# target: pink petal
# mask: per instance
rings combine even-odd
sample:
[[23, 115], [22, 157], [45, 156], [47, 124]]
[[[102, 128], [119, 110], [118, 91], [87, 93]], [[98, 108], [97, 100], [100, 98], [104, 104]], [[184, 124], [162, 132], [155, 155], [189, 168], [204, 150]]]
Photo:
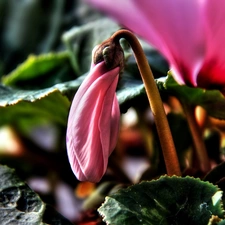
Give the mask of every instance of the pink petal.
[[[91, 69], [90, 73], [80, 87], [76, 94], [72, 103], [68, 120], [67, 137], [67, 145], [69, 160], [73, 171], [79, 180], [88, 180], [92, 182], [98, 182], [104, 174], [106, 170], [109, 156], [115, 147], [118, 135], [118, 131], [120, 115], [118, 103], [115, 94], [115, 92], [118, 80], [119, 69], [118, 67], [108, 72], [104, 72], [104, 63], [99, 63]], [[114, 123], [112, 127], [112, 122]]]
[[91, 4], [98, 9], [103, 10], [101, 11], [105, 12], [114, 18], [123, 25], [127, 27], [132, 30], [133, 28], [131, 27], [135, 27], [137, 33], [142, 33], [144, 32], [142, 31], [147, 29], [148, 32], [148, 20], [146, 20], [146, 17], [142, 13], [136, 6], [136, 5], [135, 1], [131, 0], [127, 1], [128, 0], [83, 0], [86, 2]]
[[115, 0], [85, 0], [110, 15], [123, 25], [136, 33], [154, 45], [168, 60], [178, 82], [185, 83], [196, 86], [197, 84], [197, 76], [204, 60], [205, 48], [205, 38], [201, 7], [204, 2], [203, 0], [190, 0], [186, 1], [180, 0], [166, 0], [162, 1], [152, 0], [131, 0], [127, 1]]
[[[202, 1], [198, 0], [178, 1], [174, 1], [166, 0], [162, 2], [153, 0], [147, 1], [142, 0], [139, 6], [141, 12], [148, 16], [150, 31], [145, 37], [149, 42], [153, 43], [168, 60], [174, 72], [175, 77], [179, 82], [189, 84], [196, 86], [196, 79], [201, 66], [204, 59], [205, 49], [204, 45], [205, 41], [202, 13], [201, 9]], [[158, 37], [153, 39], [151, 34], [153, 33]]]
[[205, 57], [205, 61], [200, 72], [198, 79], [198, 85], [207, 88], [220, 88], [218, 89], [224, 88], [225, 84], [225, 53], [224, 49], [225, 31], [225, 27], [224, 23], [225, 19], [225, 6], [223, 0], [218, 0], [214, 1], [206, 0], [204, 9], [205, 27], [205, 36], [207, 37], [206, 42], [207, 53]]

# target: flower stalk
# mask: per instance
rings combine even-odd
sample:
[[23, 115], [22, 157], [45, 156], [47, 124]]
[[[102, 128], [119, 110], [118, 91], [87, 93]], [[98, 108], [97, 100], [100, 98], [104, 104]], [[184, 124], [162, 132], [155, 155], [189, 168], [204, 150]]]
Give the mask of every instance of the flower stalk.
[[199, 164], [199, 168], [203, 173], [207, 173], [210, 169], [210, 163], [207, 152], [205, 144], [202, 137], [202, 133], [200, 128], [196, 120], [194, 111], [195, 109], [195, 107], [193, 107], [187, 104], [183, 103], [182, 104], [183, 108], [185, 113], [193, 140], [194, 148], [196, 152], [197, 159]]
[[126, 39], [130, 45], [134, 53], [135, 58], [144, 84], [152, 112], [154, 116], [156, 126], [165, 162], [167, 173], [169, 176], [176, 175], [180, 176], [181, 174], [180, 167], [177, 155], [172, 136], [164, 108], [161, 98], [150, 67], [148, 63], [147, 59], [139, 42], [137, 38], [128, 30], [122, 29], [113, 34], [109, 40], [107, 41], [105, 47], [112, 44], [114, 46], [120, 46], [119, 40], [122, 38]]

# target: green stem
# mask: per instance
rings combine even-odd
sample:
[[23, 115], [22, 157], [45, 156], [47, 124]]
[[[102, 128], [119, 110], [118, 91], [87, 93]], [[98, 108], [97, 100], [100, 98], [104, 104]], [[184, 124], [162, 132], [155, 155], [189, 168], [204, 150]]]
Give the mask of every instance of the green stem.
[[180, 176], [181, 174], [180, 167], [177, 155], [172, 136], [164, 108], [161, 98], [150, 67], [146, 57], [140, 44], [138, 40], [130, 31], [126, 30], [119, 30], [110, 38], [117, 44], [119, 44], [119, 40], [122, 38], [126, 39], [130, 45], [134, 53], [139, 70], [144, 84], [152, 112], [154, 116], [156, 126], [165, 162], [168, 176], [176, 175]]
[[202, 134], [201, 130], [197, 123], [194, 112], [195, 108], [196, 107], [193, 107], [184, 103], [182, 104], [188, 122], [191, 134], [192, 134], [193, 142], [200, 169], [201, 171], [205, 173], [209, 171], [210, 169], [210, 164], [207, 152], [204, 141], [203, 142]]

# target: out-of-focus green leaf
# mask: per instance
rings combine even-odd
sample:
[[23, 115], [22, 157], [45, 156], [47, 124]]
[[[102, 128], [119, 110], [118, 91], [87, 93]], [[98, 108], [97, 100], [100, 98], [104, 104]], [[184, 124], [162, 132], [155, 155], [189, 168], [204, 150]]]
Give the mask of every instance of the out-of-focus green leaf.
[[207, 90], [199, 88], [195, 88], [189, 87], [185, 85], [179, 85], [174, 79], [171, 74], [170, 72], [167, 77], [163, 79], [158, 79], [157, 82], [160, 91], [165, 92], [171, 95], [175, 96], [180, 100], [186, 104], [196, 106], [198, 105], [203, 107], [207, 112], [210, 116], [220, 119], [225, 119], [225, 99], [221, 92], [218, 90]]
[[174, 176], [172, 177], [163, 176], [157, 180], [143, 182], [132, 186], [126, 189], [122, 189], [116, 193], [108, 196], [103, 204], [99, 209], [100, 214], [102, 215], [107, 224], [118, 225], [128, 225], [132, 224], [139, 225], [150, 225], [161, 224], [165, 225], [174, 224], [182, 224], [203, 225], [207, 224], [212, 215], [215, 215], [224, 219], [224, 215], [221, 201], [222, 191], [217, 187], [208, 182], [204, 182], [199, 179], [188, 177], [183, 178]]
[[69, 29], [73, 26], [78, 26], [98, 18], [99, 13], [95, 12], [91, 9], [84, 2], [80, 1], [55, 0], [49, 1], [33, 0], [35, 1], [16, 1], [0, 0], [0, 31], [1, 35], [0, 46], [1, 50], [0, 63], [0, 77], [5, 74], [7, 74], [17, 67], [17, 65], [21, 63], [31, 54], [37, 54], [37, 55], [53, 51], [57, 51], [63, 49], [63, 45], [61, 39], [62, 32]]
[[64, 33], [62, 39], [66, 46], [70, 54], [71, 63], [72, 63], [75, 73], [80, 74], [88, 71], [91, 63], [92, 51], [94, 47], [107, 39], [115, 32], [120, 29], [119, 25], [107, 18], [101, 18], [101, 19], [91, 22], [82, 26], [72, 28], [72, 29]]
[[15, 224], [32, 225], [36, 224], [37, 225], [52, 224], [73, 225], [69, 221], [62, 216], [52, 208], [46, 205], [35, 192], [30, 189], [16, 174], [14, 170], [5, 166], [0, 165], [0, 224]]
[[35, 78], [43, 76], [47, 73], [53, 69], [59, 68], [64, 66], [69, 60], [69, 56], [68, 52], [63, 52], [59, 53], [50, 53], [37, 56], [34, 55], [30, 55], [26, 61], [20, 65], [12, 72], [6, 76], [2, 78], [2, 83], [6, 85], [15, 85], [16, 83], [34, 79]]

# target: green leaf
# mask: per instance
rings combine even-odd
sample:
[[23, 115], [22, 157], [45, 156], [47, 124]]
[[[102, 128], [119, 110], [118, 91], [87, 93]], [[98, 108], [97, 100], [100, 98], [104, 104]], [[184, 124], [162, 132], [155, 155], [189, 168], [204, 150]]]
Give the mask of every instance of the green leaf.
[[132, 186], [126, 189], [122, 189], [116, 193], [106, 198], [105, 202], [103, 204], [99, 209], [100, 214], [102, 215], [107, 224], [120, 225], [128, 225], [132, 224], [139, 225], [150, 225], [161, 224], [165, 225], [174, 224], [180, 224], [203, 225], [207, 224], [212, 215], [216, 215], [221, 218], [224, 216], [221, 201], [222, 191], [217, 187], [207, 182], [204, 182], [199, 179], [188, 177], [183, 178], [174, 176], [172, 177], [163, 176], [157, 180], [144, 182]]
[[17, 123], [20, 119], [25, 118], [28, 120], [33, 120], [42, 118], [49, 121], [63, 125], [66, 125], [70, 104], [69, 99], [72, 99], [74, 93], [78, 88], [84, 77], [80, 77], [80, 78], [73, 81], [55, 85], [49, 88], [39, 90], [29, 91], [13, 89], [2, 85], [0, 85], [0, 93], [1, 97], [0, 102], [0, 115], [1, 113], [0, 121], [0, 125], [8, 123]]
[[51, 207], [46, 205], [37, 194], [28, 187], [28, 185], [23, 182], [16, 174], [14, 170], [5, 166], [0, 165], [0, 224], [18, 224], [31, 225], [35, 224], [37, 225], [52, 224], [73, 225], [69, 221], [62, 216]]
[[190, 105], [197, 106], [197, 105], [201, 106], [207, 111], [210, 116], [220, 119], [225, 119], [225, 99], [221, 92], [218, 90], [207, 90], [199, 88], [195, 88], [189, 87], [185, 85], [180, 85], [176, 82], [172, 76], [173, 75], [169, 72], [167, 77], [164, 79], [158, 79], [157, 82], [160, 91], [165, 92], [168, 94], [172, 95], [177, 97], [180, 101]]
[[[27, 117], [29, 119], [37, 117], [41, 118], [61, 124], [65, 124], [69, 107], [69, 102], [67, 98], [61, 95], [61, 93], [56, 89], [49, 90], [29, 91], [19, 91], [15, 90], [5, 89], [3, 97], [0, 102], [0, 113], [1, 115], [0, 120], [0, 124], [9, 123], [19, 122], [18, 120], [23, 117]], [[2, 95], [2, 86], [0, 92]]]
[[2, 83], [6, 85], [14, 86], [18, 84], [22, 84], [22, 82], [27, 82], [27, 81], [36, 79], [42, 77], [42, 83], [43, 81], [43, 77], [46, 81], [47, 77], [46, 79], [47, 72], [48, 73], [54, 69], [54, 71], [59, 70], [62, 68], [64, 68], [66, 64], [69, 64], [69, 53], [67, 52], [61, 52], [59, 53], [50, 53], [37, 56], [33, 55], [30, 55], [27, 60], [17, 67], [16, 69], [6, 76], [5, 75], [2, 79]]

